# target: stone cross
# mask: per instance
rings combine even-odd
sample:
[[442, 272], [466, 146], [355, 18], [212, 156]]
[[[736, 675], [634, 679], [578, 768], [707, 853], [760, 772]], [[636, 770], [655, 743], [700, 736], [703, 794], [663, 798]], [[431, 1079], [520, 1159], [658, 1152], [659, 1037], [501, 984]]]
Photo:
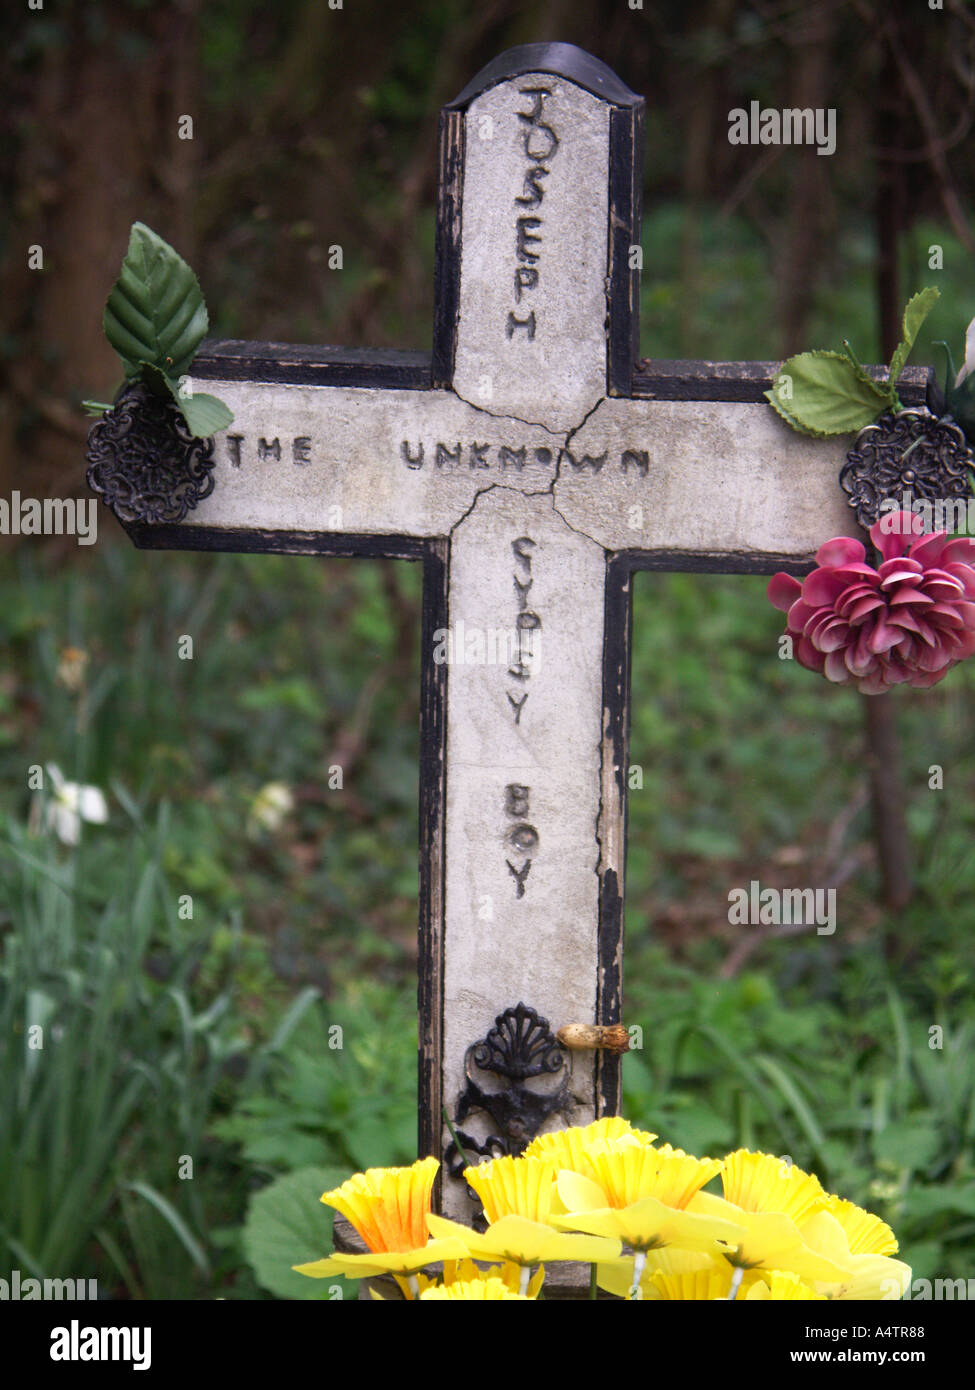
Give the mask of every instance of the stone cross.
[[[837, 482], [844, 446], [798, 437], [763, 400], [772, 364], [637, 363], [643, 103], [600, 61], [567, 44], [531, 44], [494, 60], [441, 112], [435, 323], [432, 354], [226, 342], [205, 344], [193, 368], [194, 385], [215, 391], [234, 410], [234, 425], [187, 463], [188, 490], [172, 476], [161, 488], [130, 475], [112, 499], [137, 546], [404, 558], [424, 565], [420, 798], [420, 1150], [443, 1156], [450, 1146], [441, 1106], [464, 1122], [466, 1139], [478, 1153], [518, 1148], [538, 1124], [578, 1122], [618, 1111], [619, 1057], [596, 1050], [563, 1054], [544, 1026], [620, 1021], [632, 574], [639, 569], [762, 573], [807, 571], [819, 543], [857, 528]], [[446, 1180], [443, 1205], [465, 1215], [463, 1184]]]

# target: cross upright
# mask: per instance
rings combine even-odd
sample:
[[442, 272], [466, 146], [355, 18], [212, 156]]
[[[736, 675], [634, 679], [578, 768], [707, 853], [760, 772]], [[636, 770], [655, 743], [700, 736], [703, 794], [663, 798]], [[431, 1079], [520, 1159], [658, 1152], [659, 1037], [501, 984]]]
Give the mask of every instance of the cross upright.
[[[183, 462], [120, 444], [114, 466], [93, 432], [91, 478], [140, 547], [402, 558], [423, 563], [419, 973], [419, 1151], [443, 1156], [450, 1144], [441, 1106], [463, 1117], [472, 1143], [507, 1123], [509, 1148], [530, 1135], [523, 1116], [478, 1111], [468, 1087], [479, 1066], [501, 1057], [504, 1081], [521, 1084], [564, 1066], [570, 1090], [543, 1123], [578, 1122], [619, 1111], [620, 1059], [604, 1051], [576, 1052], [563, 1064], [531, 1010], [552, 1024], [620, 1022], [632, 574], [639, 569], [803, 574], [823, 539], [858, 531], [837, 482], [844, 446], [799, 437], [762, 400], [774, 369], [770, 363], [659, 363], [638, 367], [643, 102], [600, 61], [567, 44], [513, 48], [486, 66], [441, 114], [433, 354], [232, 342], [207, 342], [192, 368], [193, 384], [217, 391], [235, 413], [233, 426]], [[466, 1214], [464, 1184], [446, 1180], [442, 1201], [453, 1214]], [[150, 427], [134, 408], [126, 427], [135, 443]], [[904, 399], [921, 393], [909, 375]]]

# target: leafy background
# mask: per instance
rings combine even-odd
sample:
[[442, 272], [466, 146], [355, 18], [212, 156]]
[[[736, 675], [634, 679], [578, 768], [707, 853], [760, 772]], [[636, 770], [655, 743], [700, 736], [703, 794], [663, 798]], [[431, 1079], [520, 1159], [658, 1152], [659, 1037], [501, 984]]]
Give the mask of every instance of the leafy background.
[[[330, 1226], [318, 1193], [356, 1168], [414, 1157], [419, 575], [410, 563], [135, 553], [103, 514], [98, 546], [25, 541], [0, 555], [0, 1268], [97, 1279], [112, 1298], [336, 1298], [336, 1286], [292, 1277], [287, 1266], [326, 1251]], [[110, 397], [119, 369], [101, 335], [101, 310], [136, 217], [169, 238], [200, 274], [217, 335], [415, 347], [430, 340], [435, 112], [492, 54], [513, 43], [560, 36], [592, 48], [648, 94], [642, 348], [660, 357], [766, 359], [851, 338], [862, 361], [879, 361], [909, 292], [932, 281], [944, 289], [913, 358], [930, 362], [932, 338], [960, 344], [975, 301], [969, 89], [972, 23], [964, 5], [912, 22], [878, 5], [622, 5], [363, 1], [341, 13], [298, 0], [169, 4], [93, 3], [4, 19], [5, 133], [0, 178], [1, 303], [0, 497], [17, 487], [82, 495], [83, 396]], [[915, 864], [912, 900], [888, 909], [869, 815], [863, 700], [777, 660], [779, 622], [758, 579], [646, 574], [637, 578], [631, 759], [644, 777], [630, 799], [625, 1013], [644, 1041], [623, 1063], [628, 1117], [698, 1152], [744, 1142], [789, 1155], [892, 1222], [918, 1277], [968, 1277], [975, 1234], [972, 907], [975, 886], [972, 673], [960, 668], [937, 690], [891, 696], [900, 733], [899, 780]], [[839, 926], [834, 937], [729, 927], [728, 890], [750, 882], [839, 884]], [[755, 100], [840, 107], [837, 156], [728, 146], [727, 109]], [[111, 817], [71, 849], [49, 834], [26, 769], [50, 763], [107, 793]], [[288, 784], [294, 807], [276, 828], [261, 828], [254, 807], [269, 782]], [[22, 246], [42, 243], [44, 275], [23, 270]], [[176, 115], [196, 112], [195, 140], [176, 141]], [[327, 271], [330, 244], [346, 251], [342, 274]], [[44, 1050], [26, 1047], [32, 1024], [45, 1026]], [[928, 789], [931, 764], [945, 768], [944, 790]], [[176, 656], [182, 635], [194, 636], [193, 661]], [[944, 271], [929, 271], [930, 246], [942, 247]]]

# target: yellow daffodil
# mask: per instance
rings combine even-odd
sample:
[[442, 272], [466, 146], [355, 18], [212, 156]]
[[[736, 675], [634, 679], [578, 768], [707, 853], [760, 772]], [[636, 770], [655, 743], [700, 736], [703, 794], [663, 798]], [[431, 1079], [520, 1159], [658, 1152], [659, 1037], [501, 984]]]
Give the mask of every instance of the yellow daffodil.
[[[512, 1292], [522, 1292], [523, 1271], [517, 1263], [507, 1261], [501, 1264], [489, 1266], [486, 1270], [480, 1269], [473, 1260], [468, 1259], [457, 1263], [445, 1264], [443, 1284], [448, 1285], [459, 1280], [469, 1280], [475, 1278], [500, 1278]], [[539, 1265], [530, 1278], [524, 1292], [531, 1298], [537, 1298], [545, 1278], [545, 1265]]]
[[[502, 1280], [511, 1292], [520, 1292], [522, 1272], [518, 1264], [506, 1263], [492, 1266], [485, 1270], [468, 1257], [460, 1260], [444, 1260], [442, 1278], [427, 1275], [421, 1272], [407, 1278], [397, 1275], [393, 1276], [406, 1301], [413, 1301], [430, 1288], [491, 1278]], [[533, 1273], [526, 1290], [528, 1298], [536, 1298], [543, 1283], [545, 1270], [543, 1264]], [[370, 1288], [372, 1299], [383, 1301], [382, 1295]]]
[[368, 1278], [384, 1272], [410, 1276], [426, 1265], [444, 1260], [462, 1259], [467, 1253], [465, 1244], [455, 1239], [445, 1242], [430, 1242], [426, 1222], [433, 1184], [440, 1162], [431, 1156], [407, 1168], [370, 1169], [354, 1176], [337, 1188], [322, 1195], [321, 1201], [335, 1208], [350, 1221], [369, 1248], [369, 1254], [334, 1254], [327, 1258], [292, 1267], [299, 1272], [315, 1279], [339, 1274], [352, 1278]]
[[539, 1135], [525, 1148], [524, 1157], [554, 1158], [558, 1169], [569, 1169], [575, 1171], [588, 1171], [584, 1166], [582, 1156], [585, 1149], [596, 1141], [617, 1139], [625, 1135], [630, 1135], [645, 1143], [651, 1143], [657, 1136], [643, 1131], [636, 1130], [622, 1117], [615, 1116], [602, 1118], [584, 1126], [573, 1127]]
[[709, 1301], [728, 1300], [730, 1292], [733, 1271], [727, 1266], [723, 1269], [713, 1266], [705, 1270], [687, 1273], [667, 1275], [658, 1271], [650, 1275], [644, 1297], [652, 1300], [673, 1301]]
[[503, 1215], [482, 1234], [447, 1219], [431, 1214], [427, 1219], [430, 1232], [437, 1239], [463, 1241], [470, 1257], [483, 1261], [510, 1261], [522, 1267], [522, 1279], [530, 1267], [558, 1260], [575, 1260], [590, 1263], [618, 1258], [620, 1251], [619, 1241], [595, 1238], [585, 1235], [563, 1233], [541, 1223], [532, 1221], [518, 1215]]
[[[726, 1262], [717, 1260], [711, 1255], [697, 1251], [683, 1250], [673, 1246], [655, 1248], [646, 1252], [641, 1281], [642, 1296], [647, 1297], [649, 1293], [649, 1281], [654, 1274], [671, 1275], [690, 1274], [724, 1267]], [[630, 1254], [613, 1261], [603, 1262], [597, 1266], [597, 1284], [600, 1289], [625, 1299], [634, 1286], [634, 1265], [635, 1255]]]
[[[616, 1140], [596, 1140], [583, 1149], [581, 1175], [591, 1178], [605, 1195], [601, 1207], [624, 1208], [648, 1196], [654, 1196], [666, 1205], [682, 1211], [691, 1197], [722, 1168], [719, 1160], [699, 1159], [666, 1145], [656, 1148], [652, 1144], [639, 1142], [633, 1135], [624, 1135]], [[584, 1189], [578, 1184], [573, 1190], [580, 1194]]]
[[515, 1214], [544, 1224], [548, 1224], [556, 1173], [555, 1163], [549, 1158], [505, 1156], [464, 1170], [464, 1178], [477, 1193], [482, 1203], [487, 1220], [491, 1225], [503, 1216]]
[[879, 1246], [884, 1249], [897, 1248], [893, 1234], [880, 1219], [840, 1199], [830, 1199], [838, 1204], [833, 1210], [820, 1211], [802, 1224], [801, 1233], [806, 1244], [833, 1261], [842, 1270], [839, 1276], [818, 1278], [815, 1286], [827, 1298], [845, 1300], [877, 1300], [902, 1297], [910, 1283], [911, 1269], [904, 1263], [879, 1253], [852, 1253], [851, 1234], [858, 1247]]
[[713, 1194], [700, 1192], [689, 1201], [687, 1212], [737, 1225], [739, 1229], [738, 1237], [728, 1240], [723, 1251], [724, 1258], [734, 1267], [744, 1270], [754, 1269], [777, 1270], [794, 1273], [805, 1281], [842, 1278], [845, 1271], [842, 1266], [808, 1246], [794, 1220], [780, 1211], [763, 1211], [747, 1210]]
[[824, 1300], [824, 1296], [800, 1280], [796, 1274], [780, 1271], [771, 1271], [764, 1277], [755, 1278], [745, 1297], [748, 1301], [763, 1300], [813, 1301]]
[[468, 1300], [497, 1301], [506, 1300], [529, 1301], [526, 1295], [511, 1291], [502, 1279], [493, 1278], [456, 1281], [453, 1284], [427, 1288], [420, 1295], [420, 1301], [453, 1300]]
[[830, 1193], [826, 1210], [839, 1222], [846, 1236], [850, 1253], [854, 1255], [866, 1254], [888, 1256], [895, 1254], [898, 1249], [898, 1242], [891, 1228], [878, 1217], [849, 1201]]
[[324, 1193], [320, 1201], [335, 1208], [350, 1221], [372, 1252], [407, 1252], [425, 1244], [428, 1238], [426, 1216], [430, 1209], [432, 1188], [440, 1164], [436, 1158], [427, 1157], [406, 1168], [376, 1168], [353, 1176], [338, 1188]]
[[608, 1238], [616, 1237], [637, 1252], [633, 1267], [632, 1296], [637, 1297], [648, 1252], [674, 1245], [684, 1251], [696, 1251], [716, 1256], [728, 1246], [735, 1245], [745, 1234], [741, 1227], [725, 1219], [678, 1210], [651, 1196], [625, 1207], [582, 1210], [573, 1200], [575, 1189], [563, 1184], [568, 1179], [578, 1179], [581, 1175], [562, 1173], [559, 1178], [560, 1191], [566, 1204], [574, 1208], [568, 1215], [552, 1219], [562, 1229], [573, 1229]]
[[667, 1146], [657, 1149], [650, 1145], [629, 1142], [625, 1139], [596, 1142], [585, 1151], [584, 1160], [596, 1178], [565, 1170], [557, 1178], [559, 1194], [569, 1214], [552, 1218], [561, 1229], [580, 1229], [607, 1236], [616, 1235], [635, 1249], [645, 1251], [669, 1245], [712, 1253], [718, 1240], [730, 1240], [741, 1233], [738, 1226], [721, 1215], [698, 1217], [685, 1210], [699, 1188], [721, 1168], [718, 1160], [700, 1160]]
[[703, 1183], [721, 1169], [718, 1160], [700, 1160], [667, 1146], [655, 1150], [652, 1145], [629, 1141], [626, 1137], [611, 1141], [599, 1141], [585, 1149], [584, 1160], [599, 1181], [571, 1171], [562, 1171], [557, 1179], [559, 1195], [569, 1214], [553, 1217], [553, 1223], [564, 1229], [574, 1229], [608, 1237], [618, 1237], [636, 1252], [630, 1296], [639, 1299], [647, 1252], [669, 1246], [716, 1256], [725, 1246], [737, 1242], [744, 1234], [741, 1226], [719, 1214], [696, 1215], [685, 1209]]
[[828, 1197], [817, 1177], [803, 1171], [789, 1161], [764, 1153], [755, 1153], [742, 1149], [730, 1154], [725, 1158], [721, 1172], [724, 1198], [747, 1212], [780, 1212], [797, 1223], [827, 1206]]

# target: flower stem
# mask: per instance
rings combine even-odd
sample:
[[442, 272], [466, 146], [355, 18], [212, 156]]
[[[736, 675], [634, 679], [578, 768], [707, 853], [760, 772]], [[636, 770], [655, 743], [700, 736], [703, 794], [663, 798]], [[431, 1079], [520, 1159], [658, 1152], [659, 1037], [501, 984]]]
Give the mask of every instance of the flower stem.
[[465, 1166], [472, 1166], [471, 1160], [461, 1144], [453, 1125], [449, 1117], [447, 1108], [444, 1104], [442, 1107], [442, 1112], [445, 1123], [450, 1133], [454, 1144], [461, 1158], [463, 1159]]
[[419, 1288], [417, 1276], [416, 1274], [410, 1274], [408, 1277], [408, 1282], [414, 1302], [419, 1299]]
[[634, 1254], [633, 1280], [628, 1297], [632, 1300], [642, 1300], [642, 1291], [640, 1286], [646, 1260], [646, 1251], [639, 1251]]
[[520, 1271], [520, 1283], [519, 1292], [527, 1297], [531, 1276], [531, 1266], [523, 1265]]
[[593, 1262], [590, 1266], [590, 1280], [589, 1299], [593, 1301], [597, 1299], [597, 1265]]
[[744, 1267], [739, 1265], [734, 1268], [728, 1295], [726, 1301], [736, 1301], [738, 1292], [742, 1282], [744, 1274]]

